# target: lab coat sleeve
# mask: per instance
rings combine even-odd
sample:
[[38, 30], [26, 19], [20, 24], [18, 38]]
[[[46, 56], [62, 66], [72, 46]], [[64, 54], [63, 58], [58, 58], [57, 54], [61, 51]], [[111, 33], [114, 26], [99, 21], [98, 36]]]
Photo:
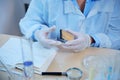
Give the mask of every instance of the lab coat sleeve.
[[46, 25], [47, 21], [47, 17], [46, 19], [47, 16], [44, 16], [48, 13], [44, 11], [46, 10], [46, 8], [45, 3], [46, 5], [46, 0], [32, 0], [30, 4], [26, 14], [22, 20], [21, 18], [20, 24], [19, 22], [21, 31], [23, 34], [24, 35], [28, 38], [32, 37], [33, 38], [35, 30], [40, 29], [42, 28], [40, 27], [48, 27]]
[[98, 47], [102, 47], [116, 49], [120, 49], [120, 9], [119, 11], [120, 7], [119, 3], [120, 5], [120, 0], [116, 0], [114, 9], [109, 20], [108, 27], [105, 32], [106, 33], [99, 33], [91, 36], [94, 38], [96, 42], [94, 45], [94, 46]]
[[116, 0], [116, 4], [115, 5], [114, 10], [110, 19], [109, 27], [108, 34], [109, 37], [111, 41], [112, 46], [111, 47], [111, 48], [116, 49], [120, 49], [120, 9], [119, 11], [120, 7], [120, 0]]

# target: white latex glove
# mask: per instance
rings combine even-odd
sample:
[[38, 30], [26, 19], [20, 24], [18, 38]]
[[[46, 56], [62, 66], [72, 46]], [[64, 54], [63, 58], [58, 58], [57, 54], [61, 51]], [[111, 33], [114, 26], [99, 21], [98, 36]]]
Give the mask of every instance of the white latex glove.
[[65, 30], [68, 32], [74, 35], [75, 37], [75, 39], [73, 40], [68, 41], [64, 44], [62, 44], [62, 47], [65, 49], [71, 50], [75, 52], [78, 52], [83, 50], [88, 47], [90, 47], [91, 41], [91, 37], [89, 35], [81, 33], [70, 31], [72, 30]]
[[49, 48], [53, 46], [57, 46], [56, 47], [62, 44], [60, 41], [58, 41], [51, 39], [48, 38], [50, 33], [56, 29], [56, 27], [54, 25], [53, 27], [47, 28], [42, 28], [41, 30], [37, 30], [35, 33], [35, 36], [36, 38], [44, 47]]

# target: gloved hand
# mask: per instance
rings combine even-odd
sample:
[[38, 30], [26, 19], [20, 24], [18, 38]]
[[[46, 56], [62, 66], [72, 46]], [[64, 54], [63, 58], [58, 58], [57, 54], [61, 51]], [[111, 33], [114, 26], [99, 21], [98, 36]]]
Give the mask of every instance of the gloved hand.
[[73, 40], [68, 41], [64, 44], [62, 44], [62, 47], [65, 49], [71, 50], [75, 52], [78, 52], [83, 50], [88, 47], [90, 47], [91, 41], [91, 37], [89, 35], [81, 33], [70, 31], [72, 30], [65, 30], [68, 32], [74, 35], [75, 37], [75, 39]]
[[35, 33], [35, 36], [36, 38], [44, 47], [49, 48], [52, 46], [56, 46], [56, 47], [62, 44], [60, 41], [52, 40], [54, 39], [49, 39], [49, 34], [57, 28], [54, 26], [53, 27], [47, 28], [42, 28], [41, 30], [37, 30]]

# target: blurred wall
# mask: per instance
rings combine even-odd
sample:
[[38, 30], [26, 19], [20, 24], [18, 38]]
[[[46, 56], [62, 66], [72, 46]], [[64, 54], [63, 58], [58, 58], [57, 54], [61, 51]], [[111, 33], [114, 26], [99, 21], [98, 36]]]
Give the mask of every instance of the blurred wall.
[[21, 34], [19, 27], [19, 22], [22, 17], [24, 17], [25, 13], [25, 11], [24, 2], [21, 0], [0, 0], [0, 35], [1, 33], [4, 34], [16, 35], [20, 36]]

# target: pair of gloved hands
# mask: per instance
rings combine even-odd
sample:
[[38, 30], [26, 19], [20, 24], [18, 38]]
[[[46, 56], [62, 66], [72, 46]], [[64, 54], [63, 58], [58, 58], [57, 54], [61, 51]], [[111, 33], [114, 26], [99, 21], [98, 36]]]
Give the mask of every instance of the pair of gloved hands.
[[91, 42], [91, 37], [89, 35], [81, 33], [70, 31], [72, 30], [65, 30], [72, 34], [76, 37], [76, 39], [68, 41], [64, 43], [60, 42], [62, 41], [53, 40], [48, 38], [49, 33], [50, 33], [56, 29], [56, 28], [54, 25], [53, 27], [47, 28], [42, 28], [41, 30], [37, 30], [35, 33], [35, 36], [37, 39], [43, 46], [48, 48], [52, 46], [61, 47], [68, 50], [73, 50], [71, 51], [77, 52], [81, 51], [90, 46]]

